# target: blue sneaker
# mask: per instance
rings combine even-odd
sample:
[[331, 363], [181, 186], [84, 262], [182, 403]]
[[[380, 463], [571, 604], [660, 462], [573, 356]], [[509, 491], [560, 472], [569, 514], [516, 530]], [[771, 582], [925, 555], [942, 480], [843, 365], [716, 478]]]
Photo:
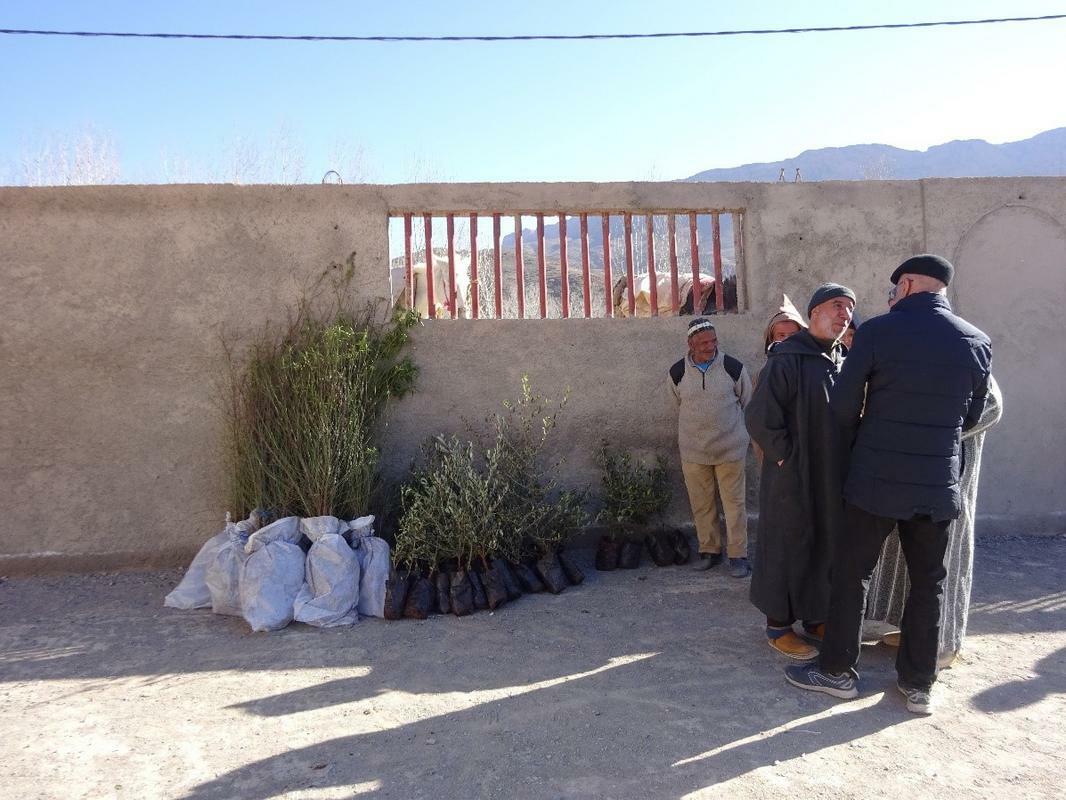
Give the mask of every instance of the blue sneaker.
[[729, 562], [730, 566], [730, 576], [734, 578], [745, 578], [751, 576], [751, 569], [747, 558], [730, 558]]
[[824, 693], [842, 699], [853, 699], [859, 695], [857, 686], [858, 674], [852, 669], [838, 675], [822, 671], [818, 665], [813, 663], [786, 667], [785, 672], [786, 680], [796, 688]]

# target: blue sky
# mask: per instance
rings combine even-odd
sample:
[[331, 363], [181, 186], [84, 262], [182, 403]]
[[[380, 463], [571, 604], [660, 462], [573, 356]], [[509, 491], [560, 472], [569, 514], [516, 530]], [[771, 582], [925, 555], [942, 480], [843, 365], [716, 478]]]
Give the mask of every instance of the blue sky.
[[[269, 161], [279, 149], [299, 153], [303, 179], [315, 182], [332, 166], [384, 183], [417, 180], [611, 180], [680, 178], [707, 168], [781, 159], [810, 148], [874, 142], [919, 149], [960, 137], [1011, 142], [1066, 123], [1061, 79], [1066, 73], [1066, 21], [957, 28], [629, 42], [363, 44], [171, 41], [0, 36], [0, 178], [17, 183], [19, 158], [42, 143], [91, 128], [114, 143], [125, 182], [150, 182], [223, 171], [242, 141]], [[636, 32], [867, 23], [1066, 13], [1065, 2], [920, 2], [724, 3], [681, 0], [589, 2], [253, 2], [9, 2], [0, 2], [0, 27], [217, 33], [406, 34]]]

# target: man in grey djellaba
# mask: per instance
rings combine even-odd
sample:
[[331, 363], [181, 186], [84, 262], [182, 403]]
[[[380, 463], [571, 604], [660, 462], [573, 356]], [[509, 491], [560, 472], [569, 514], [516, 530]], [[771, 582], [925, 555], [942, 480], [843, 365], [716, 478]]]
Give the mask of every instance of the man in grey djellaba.
[[[941, 669], [951, 665], [961, 650], [966, 633], [972, 585], [974, 554], [974, 534], [978, 486], [985, 433], [1001, 420], [1003, 411], [1002, 394], [994, 378], [990, 378], [985, 407], [977, 424], [963, 433], [961, 441], [961, 514], [949, 527], [945, 562], [946, 574], [943, 591], [938, 648], [938, 662]], [[897, 529], [886, 540], [877, 566], [871, 579], [865, 614], [864, 637], [868, 632], [891, 646], [899, 645], [899, 628], [910, 583]]]

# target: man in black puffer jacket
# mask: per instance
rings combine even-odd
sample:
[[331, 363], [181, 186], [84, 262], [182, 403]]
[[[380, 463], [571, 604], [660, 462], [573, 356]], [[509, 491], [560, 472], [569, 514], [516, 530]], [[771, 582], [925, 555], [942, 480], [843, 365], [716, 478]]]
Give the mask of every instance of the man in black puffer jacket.
[[789, 668], [785, 675], [792, 685], [845, 698], [856, 697], [862, 617], [866, 592], [884, 540], [897, 524], [912, 583], [901, 625], [901, 640], [896, 662], [898, 685], [913, 713], [931, 714], [930, 691], [936, 678], [939, 619], [948, 524], [960, 514], [960, 433], [976, 424], [984, 406], [991, 366], [991, 342], [983, 332], [953, 314], [945, 293], [954, 271], [951, 264], [938, 256], [920, 255], [907, 260], [893, 272], [889, 313], [870, 320], [861, 326], [830, 396], [830, 404], [847, 440], [853, 441], [845, 490], [845, 532], [836, 545], [832, 562], [830, 610], [818, 664]]

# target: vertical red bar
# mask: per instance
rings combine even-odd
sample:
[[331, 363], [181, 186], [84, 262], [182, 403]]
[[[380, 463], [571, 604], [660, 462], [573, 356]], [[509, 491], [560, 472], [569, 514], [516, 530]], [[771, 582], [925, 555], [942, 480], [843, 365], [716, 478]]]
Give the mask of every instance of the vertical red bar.
[[624, 226], [626, 271], [627, 305], [630, 318], [634, 315], [635, 307], [634, 278], [633, 248], [632, 235], [632, 215], [628, 212], [623, 215]]
[[734, 243], [735, 276], [737, 291], [737, 308], [733, 310], [741, 311], [741, 293], [740, 276], [744, 262], [743, 241], [743, 212], [731, 212]]
[[455, 265], [454, 230], [454, 214], [448, 214], [446, 218], [446, 222], [448, 241], [447, 248], [448, 270], [448, 281], [446, 305], [450, 313], [450, 317], [453, 319], [457, 318], [456, 298]]
[[515, 268], [517, 287], [517, 315], [519, 319], [524, 319], [524, 262], [522, 228], [522, 224], [521, 215], [515, 215]]
[[720, 226], [719, 214], [716, 211], [711, 214], [712, 220], [712, 233], [715, 291], [716, 309], [721, 312], [724, 308], [724, 294], [722, 272], [721, 243]]
[[560, 243], [560, 264], [561, 286], [561, 312], [564, 319], [569, 317], [569, 286], [568, 269], [567, 246], [567, 223], [565, 214], [559, 214], [558, 219]]
[[651, 316], [658, 316], [657, 275], [655, 263], [654, 248], [654, 219], [652, 214], [646, 215], [647, 233], [648, 268], [650, 287]]
[[544, 217], [543, 213], [539, 213], [535, 216], [537, 221], [538, 260], [539, 306], [541, 319], [546, 318], [546, 269], [545, 246], [545, 234]]
[[426, 314], [432, 319], [436, 319], [437, 315], [436, 301], [433, 295], [433, 217], [429, 214], [422, 214], [422, 222], [425, 226], [425, 296]]
[[493, 213], [493, 243], [494, 265], [494, 287], [495, 315], [498, 320], [502, 317], [502, 281], [503, 277], [502, 270], [501, 243], [501, 215], [498, 213]]
[[580, 216], [580, 233], [582, 264], [583, 304], [584, 318], [591, 318], [591, 293], [590, 270], [590, 252], [588, 226], [588, 214], [583, 212]]
[[478, 218], [476, 214], [470, 214], [469, 220], [470, 224], [470, 282], [471, 304], [471, 319], [479, 319], [478, 291], [479, 287], [478, 274], [478, 263], [477, 228]]
[[700, 265], [698, 241], [697, 214], [690, 212], [689, 217], [691, 258], [692, 262], [693, 285], [690, 292], [692, 301], [692, 315], [699, 316], [702, 312], [701, 298], [702, 293], [700, 281]]
[[669, 254], [671, 286], [671, 304], [672, 312], [676, 317], [679, 307], [679, 286], [677, 256], [676, 237], [676, 215], [671, 213], [668, 218]]
[[601, 216], [602, 226], [603, 248], [603, 262], [605, 293], [605, 316], [609, 318], [613, 317], [613, 291], [611, 269], [610, 234], [610, 221], [609, 214], [605, 213]]
[[403, 215], [404, 221], [405, 257], [405, 285], [404, 292], [406, 299], [406, 304], [409, 309], [414, 309], [413, 253], [412, 248], [412, 239], [413, 233], [412, 216], [409, 212]]

